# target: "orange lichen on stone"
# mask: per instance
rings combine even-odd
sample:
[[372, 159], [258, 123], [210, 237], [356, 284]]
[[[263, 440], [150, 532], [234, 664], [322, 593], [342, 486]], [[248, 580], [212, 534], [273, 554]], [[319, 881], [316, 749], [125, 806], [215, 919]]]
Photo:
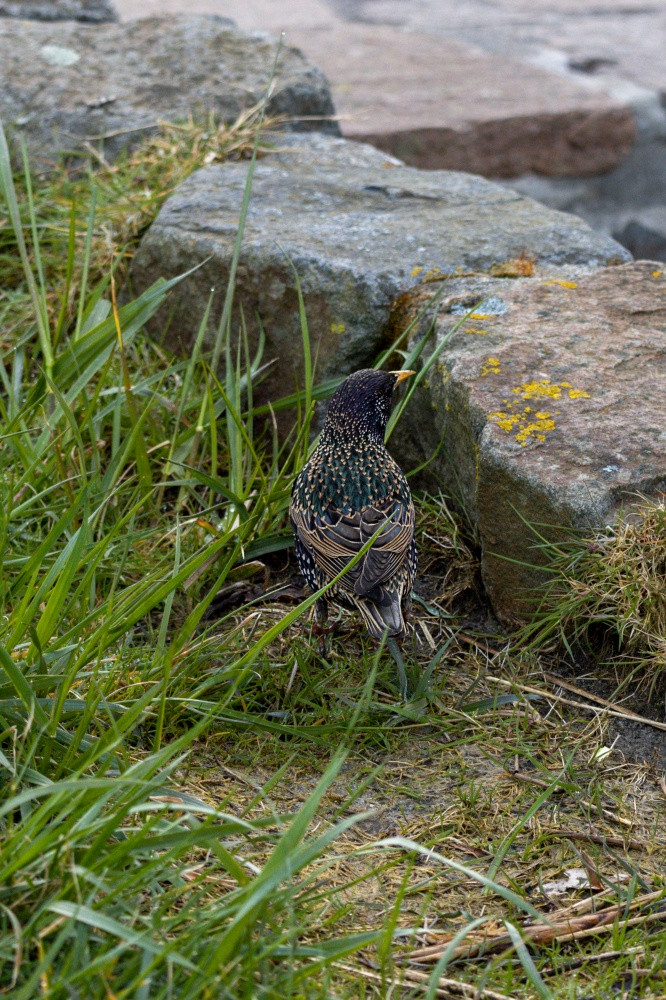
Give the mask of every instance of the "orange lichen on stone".
[[423, 271], [423, 267], [419, 266], [415, 266], [410, 273], [410, 277], [416, 277]]
[[578, 287], [577, 283], [560, 279], [551, 279], [540, 282], [542, 285], [549, 286], [557, 285], [563, 288], [570, 289], [574, 289]]
[[472, 327], [466, 327], [465, 332], [469, 334], [482, 335], [487, 335], [488, 331], [484, 328]]
[[535, 263], [533, 259], [522, 255], [516, 258], [511, 259], [499, 264], [494, 264], [490, 267], [489, 272], [494, 277], [514, 278], [525, 277], [531, 277], [534, 273], [535, 267]]

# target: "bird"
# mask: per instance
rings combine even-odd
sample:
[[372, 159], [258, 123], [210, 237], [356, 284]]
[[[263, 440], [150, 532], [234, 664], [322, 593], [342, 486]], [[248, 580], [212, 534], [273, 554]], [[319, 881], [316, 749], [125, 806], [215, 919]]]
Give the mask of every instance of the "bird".
[[416, 373], [409, 370], [384, 371], [366, 368], [349, 375], [333, 394], [317, 447], [294, 481], [289, 512], [299, 569], [310, 588], [316, 591], [336, 577], [352, 560], [375, 533], [379, 536], [362, 557], [315, 604], [315, 626], [324, 631], [329, 602], [360, 613], [370, 637], [379, 641], [383, 636], [401, 639], [405, 634], [405, 617], [409, 614], [411, 588], [416, 574], [415, 509], [407, 479], [383, 443], [395, 386]]

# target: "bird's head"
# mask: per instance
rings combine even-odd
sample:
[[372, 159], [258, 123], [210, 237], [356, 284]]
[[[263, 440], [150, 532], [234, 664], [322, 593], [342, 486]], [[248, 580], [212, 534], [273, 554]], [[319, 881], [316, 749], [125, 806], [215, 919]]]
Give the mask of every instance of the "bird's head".
[[332, 395], [323, 432], [334, 430], [340, 432], [346, 436], [375, 438], [383, 441], [387, 422], [391, 412], [393, 391], [398, 384], [416, 373], [409, 370], [396, 370], [387, 372], [373, 369], [366, 369], [350, 374]]

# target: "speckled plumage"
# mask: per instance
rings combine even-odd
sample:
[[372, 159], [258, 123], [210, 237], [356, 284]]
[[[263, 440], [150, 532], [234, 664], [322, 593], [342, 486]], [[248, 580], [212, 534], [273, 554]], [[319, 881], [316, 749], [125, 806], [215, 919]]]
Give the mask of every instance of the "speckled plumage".
[[293, 485], [290, 513], [299, 567], [311, 589], [318, 589], [339, 573], [375, 532], [384, 529], [366, 554], [317, 604], [317, 617], [326, 620], [328, 600], [360, 612], [372, 637], [379, 638], [385, 633], [400, 637], [405, 631], [403, 609], [408, 610], [410, 590], [416, 573], [417, 553], [414, 537], [415, 512], [407, 479], [384, 445], [384, 436], [395, 385], [410, 373], [363, 370], [350, 375], [333, 395], [318, 446]]

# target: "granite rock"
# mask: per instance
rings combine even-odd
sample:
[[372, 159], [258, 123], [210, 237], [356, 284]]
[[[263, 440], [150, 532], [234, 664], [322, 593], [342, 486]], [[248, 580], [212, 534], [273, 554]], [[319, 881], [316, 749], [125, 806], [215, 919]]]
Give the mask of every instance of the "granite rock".
[[[261, 99], [270, 80], [278, 41], [262, 33], [241, 32], [230, 20], [212, 16], [181, 16], [173, 18], [154, 18], [119, 24], [85, 25], [75, 22], [43, 23], [0, 19], [0, 116], [11, 133], [24, 135], [33, 164], [48, 166], [59, 152], [79, 150], [90, 141], [110, 159], [154, 129], [160, 120], [182, 120], [211, 111], [228, 122]], [[288, 115], [293, 129], [323, 129], [338, 134], [338, 125], [328, 118], [334, 111], [325, 77], [294, 48], [281, 47], [268, 113]]]
[[536, 272], [533, 277], [456, 279], [446, 285], [445, 311], [438, 321], [437, 337], [444, 337], [461, 314], [485, 297], [486, 301], [451, 337], [405, 417], [397, 442], [399, 454], [414, 463], [432, 455], [441, 439], [444, 443], [425, 474], [425, 485], [453, 492], [479, 527], [484, 582], [495, 611], [505, 620], [522, 616], [535, 606], [544, 580], [542, 538], [556, 538], [571, 527], [591, 532], [612, 520], [620, 507], [642, 495], [655, 497], [666, 488], [666, 273], [663, 264], [642, 261], [593, 271]]

